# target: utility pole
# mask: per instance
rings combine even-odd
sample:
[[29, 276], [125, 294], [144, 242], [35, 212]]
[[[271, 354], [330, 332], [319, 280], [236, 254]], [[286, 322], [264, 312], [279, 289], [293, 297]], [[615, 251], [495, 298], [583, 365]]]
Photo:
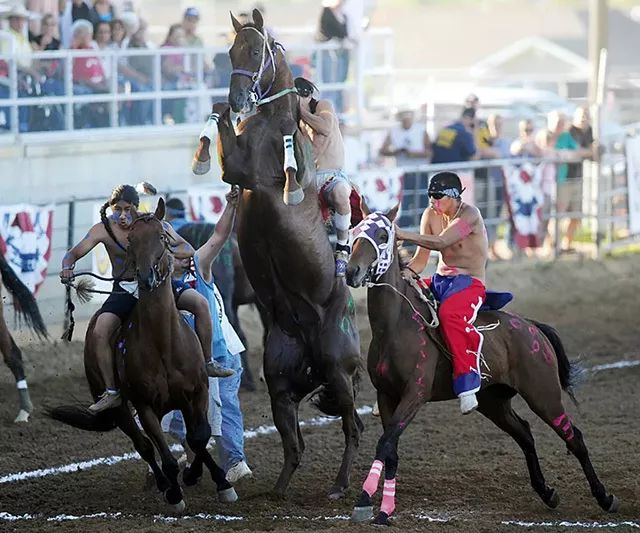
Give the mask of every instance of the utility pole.
[[608, 0], [590, 0], [588, 45], [590, 72], [588, 90], [588, 96], [594, 139], [598, 152], [591, 163], [591, 189], [595, 194], [591, 196], [595, 202], [596, 224], [596, 242], [597, 252], [599, 257], [605, 226], [601, 221], [606, 212], [601, 193], [604, 189], [600, 169], [600, 144], [602, 135], [602, 125], [601, 110], [604, 99], [606, 75], [606, 69], [608, 42]]

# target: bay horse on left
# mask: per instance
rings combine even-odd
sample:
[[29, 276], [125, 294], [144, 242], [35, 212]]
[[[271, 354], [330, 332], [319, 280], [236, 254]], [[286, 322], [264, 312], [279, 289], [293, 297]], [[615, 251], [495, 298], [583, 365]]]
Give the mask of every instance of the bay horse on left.
[[[2, 283], [13, 297], [14, 307], [19, 319], [23, 320], [39, 339], [46, 339], [48, 335], [47, 330], [34, 297], [29, 288], [25, 286], [10, 266], [4, 255], [0, 254], [0, 273], [2, 280], [0, 287], [0, 296], [2, 296]], [[19, 411], [14, 422], [27, 422], [33, 409], [28, 389], [21, 352], [10, 333], [4, 318], [2, 301], [0, 301], [0, 349], [6, 364], [14, 375], [19, 395]]]
[[[118, 426], [132, 441], [136, 450], [152, 469], [158, 489], [164, 493], [167, 502], [175, 512], [183, 512], [185, 508], [182, 491], [178, 481], [179, 467], [166, 442], [160, 423], [162, 416], [173, 410], [181, 410], [187, 430], [187, 443], [197, 456], [194, 464], [184, 472], [183, 479], [186, 485], [195, 484], [202, 473], [202, 464], [206, 465], [217, 488], [219, 502], [234, 502], [237, 498], [235, 491], [225, 478], [224, 472], [215, 462], [206, 448], [211, 432], [207, 417], [208, 401], [208, 382], [201, 345], [195, 333], [182, 318], [175, 304], [171, 283], [173, 260], [169, 247], [169, 241], [161, 222], [165, 213], [165, 202], [160, 199], [155, 213], [139, 215], [135, 212], [128, 239], [127, 258], [136, 273], [139, 296], [139, 302], [112, 340], [115, 350], [116, 374], [124, 400], [120, 406], [95, 414], [81, 406], [59, 406], [48, 412], [52, 418], [81, 429], [92, 431], [108, 431]], [[93, 316], [89, 324], [85, 341], [84, 360], [86, 375], [94, 401], [105, 388], [90, 339], [97, 316]], [[146, 435], [139, 429], [128, 403], [133, 404]], [[153, 444], [159, 453], [162, 461], [162, 469], [156, 462]]]

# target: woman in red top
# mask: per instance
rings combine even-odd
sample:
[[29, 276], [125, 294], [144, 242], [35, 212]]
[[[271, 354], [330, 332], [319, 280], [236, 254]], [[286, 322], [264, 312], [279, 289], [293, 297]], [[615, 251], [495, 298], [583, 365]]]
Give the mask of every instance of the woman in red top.
[[[102, 66], [101, 60], [97, 57], [89, 56], [91, 57], [78, 57], [73, 59], [73, 72], [74, 94], [83, 94], [99, 92], [108, 92], [109, 88], [107, 79]], [[86, 20], [80, 19], [75, 22], [72, 26], [72, 49], [80, 50], [87, 49], [93, 49], [91, 43], [93, 32], [93, 28], [90, 22]]]

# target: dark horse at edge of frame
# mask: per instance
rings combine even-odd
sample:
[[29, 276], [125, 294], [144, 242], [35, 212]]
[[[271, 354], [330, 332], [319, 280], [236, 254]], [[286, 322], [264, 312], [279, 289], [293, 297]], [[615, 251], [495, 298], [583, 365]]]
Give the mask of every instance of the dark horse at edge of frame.
[[[397, 207], [384, 216], [386, 227], [370, 226], [361, 229], [368, 232], [368, 238], [359, 238], [356, 231], [353, 252], [347, 268], [347, 280], [354, 288], [370, 282], [367, 299], [372, 336], [368, 354], [368, 372], [376, 389], [383, 431], [376, 448], [375, 459], [352, 515], [354, 522], [372, 519], [372, 497], [377, 490], [381, 473], [384, 469], [384, 484], [382, 504], [374, 523], [386, 525], [395, 508], [396, 473], [398, 466], [398, 445], [400, 437], [424, 403], [454, 399], [451, 361], [442, 349], [444, 345], [440, 332], [427, 326], [418, 311], [427, 314], [426, 307], [413, 287], [402, 277], [400, 263], [395, 252], [387, 270], [375, 276], [372, 268], [381, 252], [391, 246], [394, 251], [396, 246], [393, 224], [397, 211]], [[572, 380], [581, 370], [568, 359], [558, 333], [551, 326], [502, 311], [481, 311], [475, 324], [480, 330], [485, 326], [483, 353], [488, 375], [478, 395], [478, 411], [515, 440], [524, 453], [533, 489], [548, 507], [555, 508], [559, 503], [559, 497], [555, 489], [548, 486], [542, 473], [529, 424], [514, 411], [511, 405], [511, 399], [519, 393], [535, 414], [554, 430], [581, 464], [593, 495], [603, 510], [616, 513], [619, 505], [618, 499], [607, 492], [594, 470], [581, 432], [570, 417], [562, 403], [562, 389], [571, 393]]]
[[[173, 410], [181, 410], [187, 431], [187, 443], [197, 456], [190, 467], [184, 471], [183, 478], [186, 485], [194, 485], [202, 475], [202, 464], [207, 466], [217, 487], [218, 500], [225, 503], [235, 501], [237, 495], [206, 448], [211, 432], [207, 417], [208, 401], [208, 382], [201, 345], [196, 335], [181, 316], [176, 306], [171, 284], [173, 257], [170, 252], [169, 241], [161, 222], [164, 217], [164, 202], [161, 198], [154, 214], [135, 215], [128, 237], [127, 260], [135, 270], [140, 300], [114, 337], [116, 375], [125, 401], [119, 406], [99, 413], [93, 413], [84, 407], [74, 406], [60, 406], [49, 411], [49, 416], [66, 424], [88, 431], [108, 431], [118, 426], [132, 441], [136, 450], [152, 469], [157, 486], [174, 512], [183, 512], [185, 508], [182, 490], [178, 481], [179, 467], [167, 444], [160, 423], [162, 416]], [[85, 371], [93, 398], [97, 399], [105, 387], [91, 341], [93, 328], [98, 315], [94, 315], [89, 324], [85, 340]], [[142, 433], [133, 417], [129, 402], [134, 406], [146, 435]], [[154, 445], [162, 459], [162, 469], [156, 462]]]
[[[362, 365], [354, 303], [344, 279], [335, 278], [333, 252], [322, 221], [315, 183], [315, 171], [310, 144], [297, 128], [298, 104], [291, 73], [281, 48], [266, 32], [260, 12], [253, 10], [253, 23], [242, 25], [231, 15], [236, 37], [229, 53], [234, 70], [230, 84], [229, 102], [234, 113], [248, 109], [254, 93], [274, 95], [274, 100], [258, 102], [258, 112], [240, 123], [237, 136], [231, 123], [229, 104], [214, 104], [212, 117], [218, 114], [218, 150], [223, 180], [243, 188], [238, 215], [238, 239], [244, 267], [261, 304], [267, 311], [271, 323], [264, 354], [264, 369], [275, 424], [281, 437], [284, 451], [284, 464], [274, 489], [274, 493], [283, 497], [302, 456], [304, 443], [298, 420], [299, 403], [315, 392], [315, 402], [322, 412], [342, 418], [345, 446], [340, 468], [329, 494], [330, 498], [341, 498], [349, 485], [351, 467], [357, 451], [363, 426], [355, 407], [357, 383]], [[210, 164], [209, 138], [202, 137], [194, 159], [194, 171], [206, 172]]]
[[[35, 299], [29, 288], [25, 286], [13, 270], [2, 253], [0, 251], [0, 273], [2, 280], [0, 287], [0, 297], [2, 293], [2, 283], [12, 296], [17, 317], [19, 321], [24, 321], [30, 330], [34, 332], [39, 339], [48, 339], [47, 330]], [[33, 409], [28, 389], [21, 352], [10, 333], [4, 317], [3, 303], [4, 297], [0, 301], [0, 347], [5, 363], [11, 371], [15, 379], [19, 397], [19, 411], [14, 422], [27, 422]]]

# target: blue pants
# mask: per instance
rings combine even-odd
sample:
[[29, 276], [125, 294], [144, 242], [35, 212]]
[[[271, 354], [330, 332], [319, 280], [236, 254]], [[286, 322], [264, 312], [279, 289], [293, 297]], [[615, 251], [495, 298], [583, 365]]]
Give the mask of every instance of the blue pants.
[[222, 435], [218, 441], [218, 450], [220, 465], [225, 472], [240, 461], [245, 461], [244, 446], [244, 429], [243, 416], [241, 411], [238, 393], [240, 386], [242, 371], [241, 359], [239, 354], [229, 354], [225, 357], [215, 359], [221, 366], [235, 370], [235, 374], [229, 377], [219, 379], [220, 396], [222, 407]]
[[[219, 387], [219, 379], [209, 377], [209, 398], [208, 419], [211, 429], [211, 435], [217, 438], [221, 435], [221, 407]], [[176, 410], [170, 412], [163, 417], [161, 423], [163, 431], [169, 433], [182, 443], [186, 441], [186, 430], [183, 417], [180, 411]]]

